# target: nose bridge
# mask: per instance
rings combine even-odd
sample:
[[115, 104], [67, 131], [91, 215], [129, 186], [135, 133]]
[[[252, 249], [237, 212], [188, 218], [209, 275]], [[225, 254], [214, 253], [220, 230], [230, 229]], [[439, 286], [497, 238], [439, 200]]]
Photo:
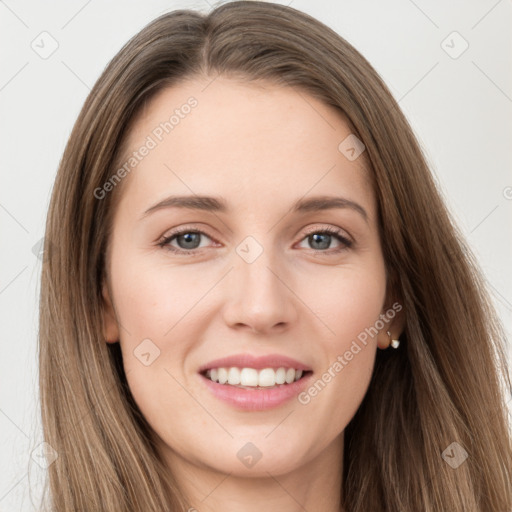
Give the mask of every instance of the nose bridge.
[[[234, 267], [230, 277], [230, 303], [226, 311], [226, 321], [232, 325], [244, 324], [258, 331], [263, 331], [288, 324], [294, 320], [295, 307], [293, 303], [293, 295], [286, 285], [286, 277], [283, 270], [284, 266], [276, 253], [275, 248], [265, 246], [253, 237], [248, 235], [235, 249], [236, 253]], [[265, 243], [268, 244], [271, 237], [267, 237]]]
[[235, 279], [239, 279], [241, 282], [240, 290], [248, 296], [250, 296], [253, 302], [262, 299], [266, 301], [275, 301], [283, 292], [282, 285], [274, 274], [279, 272], [278, 268], [282, 265], [277, 264], [276, 259], [276, 253], [275, 249], [271, 247], [269, 241], [271, 237], [266, 237], [265, 246], [250, 235], [237, 246], [236, 250], [239, 260], [236, 264], [236, 275]]

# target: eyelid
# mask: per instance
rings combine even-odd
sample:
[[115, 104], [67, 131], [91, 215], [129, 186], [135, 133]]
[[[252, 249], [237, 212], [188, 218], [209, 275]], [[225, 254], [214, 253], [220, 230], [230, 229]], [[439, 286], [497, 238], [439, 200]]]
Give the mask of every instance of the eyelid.
[[353, 238], [349, 235], [347, 231], [341, 228], [336, 227], [328, 225], [320, 228], [317, 226], [313, 226], [311, 229], [307, 228], [304, 234], [304, 237], [299, 241], [302, 241], [305, 237], [315, 233], [322, 232], [327, 232], [331, 234], [335, 234], [347, 239], [350, 243], [354, 243]]

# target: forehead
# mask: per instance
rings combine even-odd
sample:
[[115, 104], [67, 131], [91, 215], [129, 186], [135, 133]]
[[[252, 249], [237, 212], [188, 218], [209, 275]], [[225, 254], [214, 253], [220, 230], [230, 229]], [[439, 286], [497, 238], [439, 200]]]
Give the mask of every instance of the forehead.
[[349, 159], [343, 149], [353, 136], [350, 125], [342, 112], [295, 88], [262, 83], [243, 83], [221, 77], [190, 80], [160, 91], [140, 112], [129, 133], [122, 160], [126, 163], [131, 160], [128, 176], [123, 184], [123, 199], [142, 207], [149, 202], [173, 194], [223, 195], [236, 208], [253, 212], [285, 206], [304, 196], [334, 194], [350, 196], [365, 204], [371, 216], [374, 210], [368, 163], [364, 152], [357, 159]]

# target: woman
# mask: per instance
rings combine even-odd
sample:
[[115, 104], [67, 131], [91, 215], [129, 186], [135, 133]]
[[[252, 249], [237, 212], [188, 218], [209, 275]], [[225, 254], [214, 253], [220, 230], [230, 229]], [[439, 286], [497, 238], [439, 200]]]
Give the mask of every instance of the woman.
[[59, 455], [49, 467], [50, 506], [56, 511], [85, 510], [261, 510], [381, 511], [512, 510], [512, 454], [503, 386], [512, 390], [504, 353], [505, 339], [471, 254], [447, 213], [410, 126], [378, 74], [354, 48], [326, 26], [291, 7], [259, 2], [234, 2], [220, 6], [207, 15], [182, 10], [163, 15], [137, 34], [112, 60], [89, 95], [68, 142], [55, 183], [48, 217], [41, 297], [40, 382], [45, 439]]

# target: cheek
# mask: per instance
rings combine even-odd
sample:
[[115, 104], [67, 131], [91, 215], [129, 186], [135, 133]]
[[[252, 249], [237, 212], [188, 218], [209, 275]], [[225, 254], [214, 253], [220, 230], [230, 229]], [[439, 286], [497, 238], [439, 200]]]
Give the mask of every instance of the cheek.
[[323, 352], [323, 366], [307, 390], [299, 397], [299, 401], [309, 412], [309, 417], [325, 425], [327, 437], [332, 436], [345, 428], [355, 414], [365, 395], [372, 375], [376, 351], [377, 330], [381, 325], [376, 325], [380, 318], [385, 299], [386, 286], [385, 269], [381, 261], [375, 261], [370, 265], [339, 268], [329, 279], [323, 280], [324, 288], [314, 288], [305, 301], [309, 304], [316, 304], [315, 312], [320, 319], [324, 335], [317, 347]]
[[194, 314], [195, 307], [211, 285], [211, 279], [200, 278], [202, 272], [192, 271], [192, 267], [184, 268], [153, 264], [152, 258], [141, 256], [123, 260], [112, 270], [112, 278], [118, 319], [125, 329], [120, 333], [125, 342], [140, 342], [143, 338], [172, 340], [174, 330], [181, 328]]
[[304, 289], [302, 293], [307, 303], [315, 305], [314, 311], [325, 325], [326, 339], [331, 341], [328, 345], [341, 350], [354, 339], [369, 328], [374, 326], [380, 315], [385, 301], [386, 287], [385, 269], [381, 261], [375, 261], [372, 265], [340, 267], [322, 279], [315, 278], [317, 286]]
[[123, 256], [113, 253], [111, 269], [112, 285], [117, 316], [120, 324], [121, 349], [124, 367], [130, 389], [137, 404], [151, 425], [168, 425], [172, 409], [178, 407], [189, 411], [193, 402], [187, 390], [190, 386], [189, 373], [183, 373], [192, 353], [204, 335], [205, 323], [213, 308], [208, 295], [213, 283], [219, 278], [206, 268], [200, 271], [192, 265], [173, 265], [155, 261], [154, 257], [137, 253], [133, 248]]

